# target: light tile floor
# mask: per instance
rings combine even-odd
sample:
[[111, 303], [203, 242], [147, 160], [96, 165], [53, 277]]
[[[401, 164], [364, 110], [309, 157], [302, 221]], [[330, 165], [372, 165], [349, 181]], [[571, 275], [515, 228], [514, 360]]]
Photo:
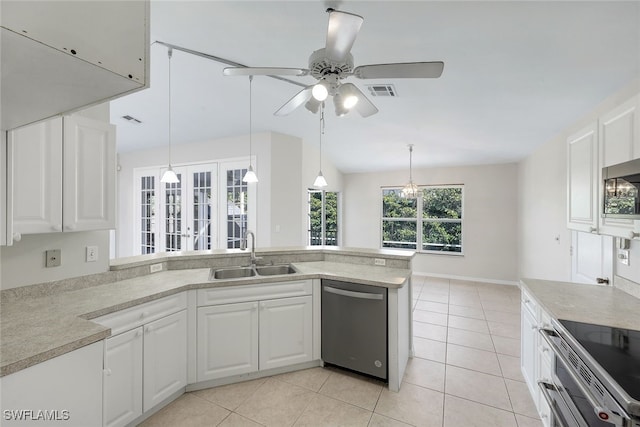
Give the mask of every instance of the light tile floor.
[[380, 382], [336, 369], [317, 368], [240, 383], [187, 393], [145, 421], [142, 426], [342, 426], [499, 427], [542, 427], [520, 371], [520, 290], [514, 286], [500, 285], [424, 277], [413, 277], [413, 290], [415, 358], [410, 360], [400, 392], [392, 393]]

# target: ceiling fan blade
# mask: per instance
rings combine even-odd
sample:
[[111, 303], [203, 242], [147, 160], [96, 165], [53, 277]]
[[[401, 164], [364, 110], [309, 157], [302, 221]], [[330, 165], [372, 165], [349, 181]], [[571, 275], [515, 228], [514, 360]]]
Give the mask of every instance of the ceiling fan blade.
[[348, 56], [358, 33], [363, 22], [363, 18], [361, 16], [328, 8], [329, 16], [329, 22], [326, 40], [325, 53], [330, 60], [337, 62], [344, 62]]
[[379, 64], [359, 66], [354, 69], [353, 75], [361, 79], [396, 78], [436, 78], [440, 77], [443, 71], [444, 63], [440, 61], [434, 62], [424, 62], [402, 63]]
[[227, 67], [223, 69], [223, 75], [228, 76], [256, 76], [260, 75], [273, 76], [306, 76], [310, 71], [306, 69], [294, 68], [260, 67]]
[[279, 116], [285, 116], [289, 114], [299, 107], [304, 104], [312, 97], [312, 93], [313, 85], [306, 87], [300, 91], [295, 95], [275, 112], [274, 115]]
[[341, 86], [348, 87], [351, 93], [355, 93], [358, 98], [358, 102], [356, 104], [353, 108], [363, 117], [365, 118], [377, 113], [379, 111], [375, 105], [365, 96], [363, 92], [358, 89], [354, 84], [350, 83], [346, 83]]

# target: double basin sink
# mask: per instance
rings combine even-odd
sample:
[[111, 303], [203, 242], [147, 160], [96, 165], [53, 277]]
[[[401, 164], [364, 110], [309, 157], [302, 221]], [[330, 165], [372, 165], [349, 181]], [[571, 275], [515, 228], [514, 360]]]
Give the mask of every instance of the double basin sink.
[[276, 265], [254, 266], [240, 267], [229, 267], [216, 269], [212, 268], [209, 275], [209, 280], [233, 279], [244, 278], [248, 278], [258, 276], [268, 276], [293, 274], [299, 272], [290, 264], [278, 264]]

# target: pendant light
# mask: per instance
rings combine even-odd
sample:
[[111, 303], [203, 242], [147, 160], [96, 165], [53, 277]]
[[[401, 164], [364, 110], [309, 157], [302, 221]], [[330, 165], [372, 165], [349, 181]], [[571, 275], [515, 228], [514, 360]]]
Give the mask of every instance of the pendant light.
[[409, 182], [404, 186], [401, 192], [401, 197], [407, 198], [414, 199], [418, 197], [419, 191], [418, 186], [413, 182], [412, 177], [412, 158], [413, 144], [408, 144], [410, 156], [409, 168], [410, 176]]
[[258, 178], [254, 171], [251, 163], [252, 155], [252, 83], [253, 77], [251, 74], [249, 77], [249, 166], [247, 172], [241, 181], [248, 183], [254, 183], [258, 182]]
[[322, 136], [324, 133], [324, 102], [321, 103], [320, 110], [320, 139], [319, 137], [320, 144], [319, 149], [320, 147], [319, 163], [320, 167], [318, 175], [315, 180], [313, 186], [321, 188], [328, 186], [327, 182], [322, 173], [321, 167], [322, 165]]
[[166, 170], [161, 178], [160, 182], [174, 184], [180, 182], [176, 174], [173, 170], [171, 164], [171, 105], [172, 107], [171, 98], [171, 70], [172, 48], [168, 48], [168, 100], [169, 110], [168, 114], [169, 136], [169, 158], [168, 169]]

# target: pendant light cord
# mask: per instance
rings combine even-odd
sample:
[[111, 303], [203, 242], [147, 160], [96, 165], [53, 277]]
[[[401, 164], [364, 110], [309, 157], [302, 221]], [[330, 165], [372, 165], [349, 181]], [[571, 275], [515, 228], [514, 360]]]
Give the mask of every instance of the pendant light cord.
[[169, 167], [171, 167], [171, 138], [172, 140], [171, 133], [171, 112], [172, 108], [171, 95], [171, 65], [172, 53], [173, 49], [168, 47], [168, 61], [169, 59], [168, 68], [168, 98], [169, 102], [168, 103], [169, 109], [168, 113], [169, 135]]
[[320, 117], [320, 135], [319, 142], [320, 154], [319, 158], [320, 162], [320, 172], [322, 169], [322, 141], [324, 133], [325, 128], [324, 111], [324, 100], [321, 104]]
[[410, 157], [410, 183], [413, 183], [412, 176], [412, 157], [413, 145], [411, 144], [409, 145]]
[[251, 74], [249, 77], [249, 133], [249, 144], [250, 148], [249, 153], [250, 154], [249, 159], [249, 163], [251, 167], [252, 163], [252, 110], [252, 85], [253, 77]]

